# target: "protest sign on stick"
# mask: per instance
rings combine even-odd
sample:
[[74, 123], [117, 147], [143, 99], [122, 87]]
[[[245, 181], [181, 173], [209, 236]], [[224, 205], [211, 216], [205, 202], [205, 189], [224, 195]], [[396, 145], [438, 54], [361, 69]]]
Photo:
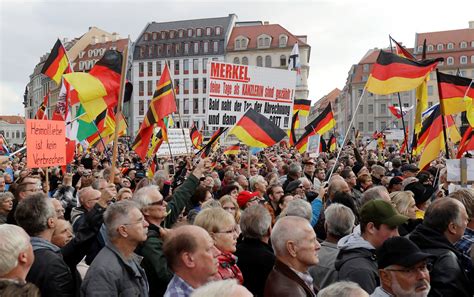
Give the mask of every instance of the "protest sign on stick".
[[27, 155], [27, 168], [43, 168], [51, 166], [61, 166], [66, 165], [66, 153], [65, 130], [65, 124], [63, 121], [43, 120], [36, 120], [28, 119], [26, 122], [26, 133]]

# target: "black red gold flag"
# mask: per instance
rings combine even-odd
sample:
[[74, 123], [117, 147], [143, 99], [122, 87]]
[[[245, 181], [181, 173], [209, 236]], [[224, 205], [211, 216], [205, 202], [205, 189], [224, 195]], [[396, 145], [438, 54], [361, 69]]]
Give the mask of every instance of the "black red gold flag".
[[305, 127], [306, 130], [312, 130], [316, 133], [322, 135], [330, 130], [335, 127], [336, 122], [335, 121], [333, 113], [331, 104], [329, 103], [322, 113], [317, 116], [314, 120]]

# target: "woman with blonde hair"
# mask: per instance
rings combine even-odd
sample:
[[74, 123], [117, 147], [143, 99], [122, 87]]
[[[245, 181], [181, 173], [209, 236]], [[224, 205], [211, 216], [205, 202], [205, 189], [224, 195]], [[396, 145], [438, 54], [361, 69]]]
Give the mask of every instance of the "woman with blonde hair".
[[404, 236], [411, 232], [416, 226], [422, 222], [422, 219], [416, 219], [416, 213], [417, 209], [415, 200], [414, 195], [411, 191], [398, 191], [390, 193], [390, 196], [392, 203], [398, 212], [403, 215], [409, 217], [408, 221], [402, 225], [399, 226], [398, 229], [400, 236]]
[[241, 215], [240, 209], [235, 199], [234, 199], [229, 195], [223, 195], [219, 200], [220, 203], [223, 209], [231, 214], [234, 218], [237, 225], [240, 223], [240, 219]]
[[243, 277], [241, 272], [236, 263], [237, 259], [234, 255], [238, 236], [236, 223], [233, 215], [221, 208], [208, 208], [202, 210], [196, 217], [193, 224], [204, 228], [210, 235], [213, 238], [215, 247], [222, 253], [218, 258], [219, 265], [218, 268], [218, 272], [216, 275], [216, 280], [223, 279], [236, 279], [241, 285], [243, 282]]

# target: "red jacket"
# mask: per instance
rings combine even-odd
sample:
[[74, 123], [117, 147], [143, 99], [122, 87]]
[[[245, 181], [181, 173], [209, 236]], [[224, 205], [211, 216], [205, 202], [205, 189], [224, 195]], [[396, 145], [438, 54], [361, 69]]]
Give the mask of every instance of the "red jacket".
[[239, 268], [236, 263], [238, 258], [231, 253], [226, 252], [222, 252], [222, 253], [218, 258], [219, 264], [217, 273], [214, 280], [236, 279], [239, 284], [243, 284], [243, 277], [241, 272]]

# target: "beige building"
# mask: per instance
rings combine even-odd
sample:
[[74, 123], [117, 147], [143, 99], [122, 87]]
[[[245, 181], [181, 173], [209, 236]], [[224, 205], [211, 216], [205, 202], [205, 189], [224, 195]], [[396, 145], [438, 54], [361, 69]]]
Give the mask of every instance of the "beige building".
[[0, 135], [3, 135], [9, 146], [14, 144], [21, 145], [25, 140], [25, 122], [24, 117], [18, 116], [0, 116]]

